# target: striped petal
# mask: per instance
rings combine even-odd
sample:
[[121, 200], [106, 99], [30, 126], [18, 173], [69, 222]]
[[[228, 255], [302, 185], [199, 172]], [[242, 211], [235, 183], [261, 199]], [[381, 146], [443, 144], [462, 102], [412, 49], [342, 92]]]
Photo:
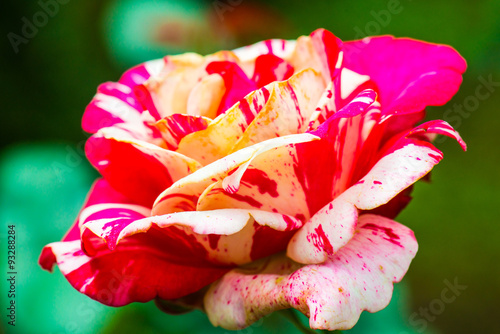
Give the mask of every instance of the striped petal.
[[361, 93], [349, 104], [337, 112], [312, 133], [321, 138], [322, 140], [297, 147], [297, 154], [294, 158], [295, 166], [295, 174], [305, 193], [306, 200], [311, 216], [347, 188], [353, 164], [357, 156], [358, 148], [362, 141], [364, 123], [366, 115], [375, 109], [369, 109], [375, 100], [375, 92], [368, 90]]
[[[124, 248], [139, 247], [137, 240], [151, 245], [158, 241], [160, 236], [166, 245], [162, 246], [162, 250], [170, 249], [164, 256], [172, 261], [181, 261], [185, 263], [198, 263], [202, 261], [208, 261], [216, 265], [238, 265], [247, 263], [284, 250], [294, 231], [302, 226], [302, 221], [279, 213], [274, 213], [258, 210], [224, 209], [222, 210], [181, 212], [158, 216], [132, 221], [127, 224], [123, 221], [118, 223], [105, 220], [92, 221], [81, 227], [90, 233], [84, 234], [85, 242], [98, 244], [98, 239], [105, 241], [110, 249], [115, 249], [119, 251]], [[189, 243], [183, 245], [182, 240]], [[113, 234], [113, 238], [108, 237]]]
[[108, 82], [103, 84], [98, 87], [97, 93], [91, 102], [87, 107], [83, 116], [82, 125], [84, 131], [91, 133], [96, 133], [99, 129], [121, 123], [128, 123], [143, 124], [143, 119], [141, 116], [143, 110], [142, 106], [137, 99], [133, 91], [134, 87], [143, 83], [151, 76], [157, 74], [163, 66], [163, 60], [155, 60], [137, 66], [125, 72], [118, 82]]
[[90, 162], [110, 183], [113, 187], [138, 203], [145, 206], [151, 206], [157, 196], [174, 182], [198, 169], [202, 166], [194, 160], [173, 151], [170, 151], [149, 143], [131, 138], [117, 128], [104, 128], [89, 139], [86, 144], [86, 154]]
[[134, 302], [147, 302], [158, 297], [162, 299], [175, 299], [197, 291], [220, 277], [229, 270], [229, 268], [209, 266], [205, 267], [199, 264], [193, 265], [171, 262], [163, 258], [162, 254], [144, 244], [133, 249], [109, 251], [105, 249], [90, 258], [82, 251], [80, 241], [76, 241], [50, 243], [43, 249], [40, 263], [44, 269], [51, 270], [51, 266], [45, 264], [49, 262], [56, 262], [60, 270], [74, 288], [93, 299], [110, 306], [121, 306]]
[[[228, 60], [237, 61], [236, 57], [232, 52], [224, 51], [203, 57], [197, 54], [189, 53], [173, 56], [167, 56], [165, 59], [165, 66], [159, 74], [151, 77], [142, 84], [135, 87], [134, 91], [143, 108], [147, 110], [158, 120], [164, 117], [177, 113], [184, 114], [187, 112], [188, 100], [193, 89], [198, 85], [201, 80], [209, 75], [206, 70], [207, 65], [216, 61], [226, 61]], [[222, 89], [220, 82], [215, 82], [209, 81], [210, 87], [219, 89], [212, 98], [217, 102], [217, 96]]]
[[247, 128], [233, 148], [233, 152], [243, 148], [271, 138], [293, 134], [303, 133], [307, 128], [308, 122], [321, 95], [325, 87], [320, 74], [311, 69], [308, 69], [294, 75], [288, 80], [270, 85], [270, 95], [267, 102]]
[[[251, 162], [255, 158], [267, 151], [283, 146], [312, 141], [319, 138], [310, 134], [299, 134], [271, 139], [246, 148], [238, 151], [214, 162], [179, 180], [161, 194], [156, 200], [152, 211], [154, 215], [158, 215], [181, 211], [195, 210], [200, 195], [213, 183], [224, 179], [229, 173], [233, 171], [233, 175], [241, 175]], [[239, 172], [234, 170], [240, 166], [243, 168]]]
[[288, 145], [264, 152], [258, 156], [248, 164], [230, 175], [206, 188], [197, 203], [197, 210], [210, 210], [226, 208], [257, 209], [272, 212], [277, 212], [294, 217], [302, 221], [308, 220], [310, 216], [304, 191], [295, 173], [294, 164], [294, 159], [297, 155], [296, 145]]
[[310, 328], [332, 330], [353, 328], [362, 311], [376, 312], [387, 306], [392, 296], [393, 283], [401, 280], [415, 255], [418, 247], [412, 231], [405, 227], [389, 219], [374, 215], [362, 215], [359, 220], [354, 238], [334, 256], [330, 256], [324, 264], [303, 266], [281, 255], [276, 256], [233, 270], [211, 286], [204, 299], [205, 309], [213, 325], [233, 330], [246, 327], [262, 317], [274, 311], [286, 308], [295, 308], [309, 317]]
[[294, 49], [296, 44], [296, 41], [289, 41], [281, 39], [272, 39], [263, 41], [236, 49], [234, 52], [237, 56], [242, 62], [247, 62], [251, 61], [254, 62], [259, 56], [267, 54], [271, 54], [283, 59], [287, 59]]
[[[346, 108], [340, 111], [319, 129], [316, 133], [322, 140], [277, 148], [261, 154], [251, 161], [240, 166], [236, 171], [225, 177], [223, 181], [217, 182], [208, 187], [198, 200], [197, 210], [205, 210], [236, 207], [249, 209], [253, 208], [286, 214], [306, 221], [319, 209], [334, 198], [347, 187], [353, 158], [356, 154], [356, 147], [362, 139], [361, 115], [374, 101], [375, 95], [373, 91], [365, 91]], [[343, 135], [343, 146], [334, 144], [338, 133]], [[346, 128], [350, 126], [353, 133], [346, 137]], [[339, 170], [339, 166], [343, 166], [345, 170]], [[353, 148], [349, 147], [351, 141]]]
[[228, 155], [237, 141], [241, 137], [248, 126], [265, 105], [269, 98], [269, 92], [268, 87], [264, 87], [251, 93], [243, 99], [238, 102], [229, 109], [212, 121], [205, 130], [194, 132], [184, 137], [179, 143], [177, 152], [193, 158], [204, 165], [211, 163]]
[[321, 263], [348, 243], [354, 235], [359, 210], [371, 210], [387, 203], [405, 189], [427, 174], [442, 158], [442, 153], [426, 140], [422, 140], [421, 135], [428, 135], [432, 133], [440, 133], [456, 138], [462, 145], [463, 142], [457, 133], [446, 122], [438, 121], [424, 124], [409, 132], [387, 148], [380, 159], [364, 177], [320, 210], [294, 235], [288, 247], [287, 255], [296, 261], [302, 263]]
[[171, 150], [177, 150], [179, 143], [183, 138], [191, 133], [206, 129], [211, 122], [211, 119], [201, 116], [188, 115], [180, 114], [175, 114], [168, 116], [155, 123], [155, 127], [159, 130], [167, 146]]

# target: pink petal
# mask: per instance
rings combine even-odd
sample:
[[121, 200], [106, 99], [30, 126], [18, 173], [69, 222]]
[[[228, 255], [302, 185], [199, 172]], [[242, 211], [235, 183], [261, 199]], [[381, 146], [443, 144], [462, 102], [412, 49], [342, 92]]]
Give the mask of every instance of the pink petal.
[[412, 231], [405, 227], [389, 219], [373, 215], [364, 215], [359, 218], [357, 232], [351, 241], [323, 264], [302, 266], [280, 255], [254, 263], [242, 268], [234, 269], [217, 282], [213, 284], [205, 297], [205, 308], [212, 324], [231, 330], [244, 328], [269, 313], [285, 308], [296, 308], [309, 317], [310, 328], [332, 330], [353, 328], [362, 311], [376, 312], [387, 306], [392, 296], [393, 283], [401, 280], [415, 255], [418, 247]]
[[[371, 37], [358, 41], [344, 42], [344, 66], [358, 73], [368, 75], [375, 82], [379, 89], [381, 102], [384, 114], [389, 114], [402, 110], [409, 112], [419, 112], [429, 105], [441, 105], [447, 102], [457, 91], [462, 81], [462, 74], [466, 68], [466, 64], [463, 58], [451, 47], [423, 42], [406, 38], [395, 38], [391, 36], [383, 36], [381, 37]], [[400, 131], [407, 129], [401, 127]]]
[[352, 102], [332, 116], [318, 128], [311, 133], [323, 139], [322, 140], [297, 146], [297, 155], [295, 159], [295, 173], [306, 194], [306, 199], [311, 215], [313, 214], [343, 191], [348, 185], [354, 159], [357, 158], [358, 147], [362, 144], [364, 117], [371, 111], [370, 107], [375, 99], [375, 92], [368, 90], [361, 93]]
[[119, 80], [119, 84], [120, 83], [129, 87], [132, 88], [143, 83], [152, 76], [156, 76], [160, 73], [164, 66], [166, 61], [165, 59], [159, 59], [157, 60], [149, 61], [131, 68], [124, 73]]

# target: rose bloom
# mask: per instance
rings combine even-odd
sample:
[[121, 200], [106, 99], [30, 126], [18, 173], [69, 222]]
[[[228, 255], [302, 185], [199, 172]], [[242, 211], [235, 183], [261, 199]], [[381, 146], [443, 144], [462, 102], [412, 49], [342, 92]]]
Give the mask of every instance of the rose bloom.
[[42, 250], [40, 265], [50, 271], [55, 263], [74, 288], [105, 305], [117, 306], [153, 300], [165, 311], [199, 308], [206, 312], [213, 325], [231, 329], [243, 328], [273, 311], [293, 307], [309, 317], [310, 328], [334, 330], [354, 327], [362, 311], [377, 312], [389, 304], [394, 284], [402, 279], [418, 249], [412, 230], [392, 220], [409, 203], [412, 184], [427, 174], [442, 158], [442, 153], [430, 143], [437, 133], [455, 138], [465, 150], [463, 139], [445, 121], [432, 121], [415, 126], [424, 119], [426, 106], [445, 104], [457, 91], [467, 64], [453, 48], [387, 35], [344, 43], [328, 31], [320, 29], [295, 41], [269, 40], [232, 51], [222, 51], [204, 57], [193, 53], [171, 56], [141, 64], [125, 72], [119, 81], [101, 84], [83, 116], [83, 130], [94, 134], [87, 141], [85, 154], [102, 176], [92, 187], [78, 218], [62, 241], [49, 244]]

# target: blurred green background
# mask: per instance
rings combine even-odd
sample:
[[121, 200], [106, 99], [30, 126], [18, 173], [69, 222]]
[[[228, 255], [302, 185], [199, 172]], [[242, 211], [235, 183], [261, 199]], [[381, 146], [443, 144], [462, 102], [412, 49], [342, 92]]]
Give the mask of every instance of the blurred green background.
[[[105, 307], [75, 292], [57, 270], [54, 274], [43, 272], [35, 263], [44, 244], [60, 239], [74, 218], [96, 173], [90, 168], [82, 153], [82, 146], [87, 136], [80, 128], [80, 120], [86, 105], [101, 82], [117, 80], [121, 73], [134, 64], [171, 53], [190, 51], [204, 53], [233, 48], [267, 38], [276, 37], [294, 39], [319, 27], [327, 28], [345, 41], [370, 35], [389, 34], [451, 45], [468, 61], [468, 68], [460, 91], [447, 106], [428, 108], [428, 119], [445, 119], [456, 127], [468, 144], [468, 151], [464, 154], [452, 140], [438, 140], [438, 147], [444, 151], [446, 157], [433, 171], [431, 183], [418, 183], [413, 193], [414, 200], [397, 219], [415, 230], [420, 249], [403, 282], [397, 285], [395, 297], [389, 308], [375, 315], [363, 314], [361, 321], [350, 333], [497, 333], [500, 291], [500, 229], [498, 225], [500, 152], [497, 132], [500, 125], [500, 1], [430, 0], [373, 1], [349, 0], [296, 1], [274, 0], [188, 1], [160, 0], [138, 1], [60, 0], [50, 8], [51, 0], [31, 1], [2, 1], [3, 48], [0, 55], [2, 67], [2, 111], [0, 153], [0, 244], [5, 248], [8, 224], [16, 224], [18, 277], [17, 327], [7, 326], [5, 311], [1, 312], [0, 330], [15, 333], [225, 333], [229, 331], [211, 328], [205, 317], [198, 312], [176, 317], [161, 313], [151, 304], [135, 304], [119, 309]], [[292, 328], [280, 315], [274, 315], [241, 332], [246, 333], [292, 332]], [[455, 282], [463, 287], [452, 302], [442, 297], [444, 289]], [[6, 308], [6, 279], [0, 279], [1, 310]], [[5, 274], [6, 254], [2, 248], [0, 266]], [[477, 95], [477, 89], [488, 94], [488, 98]], [[26, 21], [37, 24], [30, 30]]]

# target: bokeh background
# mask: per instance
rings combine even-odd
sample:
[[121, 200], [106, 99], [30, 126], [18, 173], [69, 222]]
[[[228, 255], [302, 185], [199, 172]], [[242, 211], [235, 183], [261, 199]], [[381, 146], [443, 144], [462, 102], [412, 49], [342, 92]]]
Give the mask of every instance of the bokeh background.
[[[498, 333], [499, 323], [500, 273], [499, 178], [500, 154], [498, 134], [500, 121], [500, 0], [432, 0], [309, 0], [224, 0], [60, 0], [22, 1], [2, 1], [1, 99], [0, 144], [0, 268], [1, 332], [18, 333], [227, 333], [211, 327], [202, 312], [172, 317], [160, 312], [151, 303], [130, 305], [119, 309], [105, 307], [74, 291], [57, 270], [52, 274], [42, 271], [35, 263], [44, 244], [60, 239], [74, 218], [96, 173], [86, 162], [82, 148], [87, 135], [80, 128], [81, 114], [101, 82], [115, 80], [130, 66], [150, 59], [187, 51], [206, 53], [233, 48], [268, 38], [294, 38], [320, 27], [327, 28], [344, 40], [356, 39], [371, 35], [389, 34], [451, 45], [468, 61], [468, 67], [460, 92], [445, 106], [428, 108], [428, 119], [444, 119], [457, 128], [469, 146], [465, 154], [453, 140], [438, 140], [437, 146], [445, 152], [445, 159], [433, 170], [431, 183], [418, 182], [413, 193], [414, 199], [397, 220], [411, 227], [419, 240], [420, 249], [403, 282], [397, 285], [393, 300], [387, 309], [377, 314], [363, 314], [361, 321], [350, 333]], [[17, 327], [7, 326], [6, 239], [8, 224], [16, 224], [17, 246]], [[242, 333], [291, 333], [295, 329], [279, 314], [267, 317]], [[453, 299], [446, 289], [450, 283], [460, 285]]]

